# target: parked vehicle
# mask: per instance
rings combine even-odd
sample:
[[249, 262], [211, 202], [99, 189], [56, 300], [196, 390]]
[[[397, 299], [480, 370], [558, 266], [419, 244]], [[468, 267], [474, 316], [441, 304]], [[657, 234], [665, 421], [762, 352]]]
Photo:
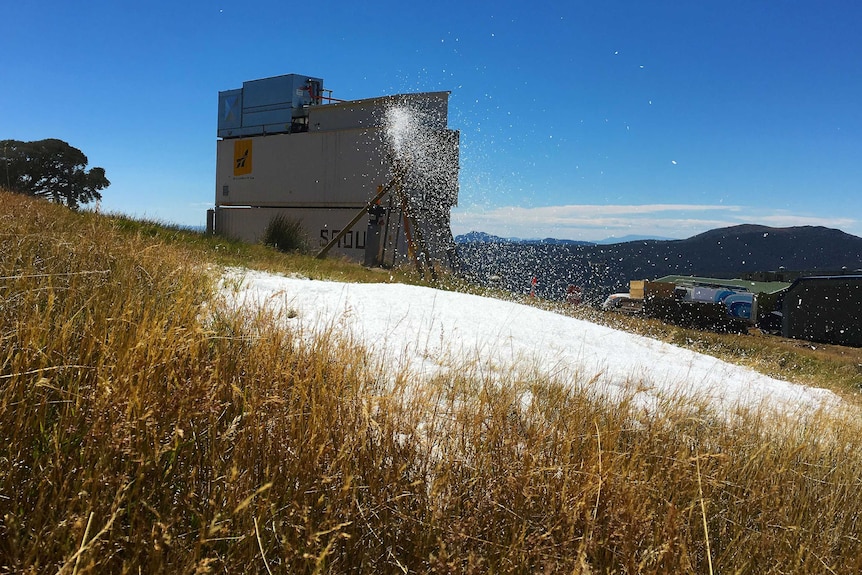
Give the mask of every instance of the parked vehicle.
[[643, 308], [643, 300], [635, 299], [631, 297], [629, 292], [612, 294], [601, 304], [601, 309], [608, 311], [617, 311], [627, 313], [640, 313]]
[[698, 282], [693, 281], [681, 282], [635, 280], [630, 282], [630, 291], [626, 293], [618, 293], [610, 295], [601, 306], [604, 310], [631, 313], [642, 313], [648, 317], [653, 317], [667, 322], [685, 326], [711, 330], [744, 332], [757, 322], [757, 298], [755, 294], [737, 286], [719, 285], [715, 283]]

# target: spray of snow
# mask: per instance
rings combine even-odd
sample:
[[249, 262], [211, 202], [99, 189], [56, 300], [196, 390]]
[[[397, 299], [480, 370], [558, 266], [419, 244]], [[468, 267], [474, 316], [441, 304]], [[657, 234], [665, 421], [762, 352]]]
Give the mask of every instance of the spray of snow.
[[425, 109], [418, 103], [396, 101], [386, 109], [383, 121], [386, 145], [399, 169], [404, 171], [405, 182], [411, 193], [421, 193], [435, 196], [435, 201], [445, 201], [453, 188], [457, 189], [458, 164], [457, 160], [458, 142], [451, 137], [451, 133], [444, 128], [433, 110]]
[[413, 157], [418, 152], [422, 150], [422, 146], [415, 145], [421, 141], [421, 125], [418, 121], [414, 111], [404, 105], [394, 105], [386, 109], [385, 116], [385, 130], [388, 143], [395, 157], [402, 161], [412, 163]]
[[458, 134], [445, 128], [445, 115], [431, 106], [424, 107], [422, 102], [396, 97], [386, 109], [383, 120], [384, 145], [392, 159], [394, 175], [398, 177], [401, 183], [400, 191], [408, 204], [408, 208], [421, 222], [422, 231], [433, 257], [440, 259], [442, 254], [452, 250], [454, 245], [450, 227], [450, 208], [457, 203], [458, 185]]

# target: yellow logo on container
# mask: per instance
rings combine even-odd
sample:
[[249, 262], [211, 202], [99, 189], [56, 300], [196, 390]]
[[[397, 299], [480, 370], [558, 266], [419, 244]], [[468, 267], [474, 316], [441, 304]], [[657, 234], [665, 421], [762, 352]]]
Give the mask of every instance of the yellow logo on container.
[[248, 139], [249, 140], [236, 140], [234, 143], [234, 168], [233, 172], [234, 176], [246, 175], [252, 173], [252, 140]]

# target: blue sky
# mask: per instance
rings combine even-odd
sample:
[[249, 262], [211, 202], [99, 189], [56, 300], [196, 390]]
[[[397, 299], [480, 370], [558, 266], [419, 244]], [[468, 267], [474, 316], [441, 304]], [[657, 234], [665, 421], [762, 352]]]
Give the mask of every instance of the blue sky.
[[288, 73], [322, 77], [335, 98], [352, 99], [415, 91], [451, 90], [449, 126], [461, 131], [461, 199], [453, 214], [454, 233], [478, 230], [505, 236], [595, 239], [633, 234], [684, 238], [715, 227], [745, 223], [772, 225], [824, 225], [862, 236], [862, 4], [848, 0], [611, 1], [523, 2], [361, 2], [291, 3], [279, 1], [108, 1], [26, 0], [2, 5], [0, 48], [5, 57], [0, 74], [0, 139], [62, 138], [88, 155], [91, 165], [104, 167], [111, 182], [100, 209], [199, 226], [214, 201], [217, 91], [241, 87], [243, 81]]

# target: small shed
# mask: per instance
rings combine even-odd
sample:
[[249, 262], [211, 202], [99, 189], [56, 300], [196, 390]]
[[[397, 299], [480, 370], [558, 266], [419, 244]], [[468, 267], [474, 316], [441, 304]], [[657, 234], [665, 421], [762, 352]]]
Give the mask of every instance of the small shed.
[[782, 309], [782, 336], [786, 337], [847, 346], [862, 347], [862, 275], [844, 275], [842, 276], [813, 276], [799, 278], [789, 287], [784, 297]]

